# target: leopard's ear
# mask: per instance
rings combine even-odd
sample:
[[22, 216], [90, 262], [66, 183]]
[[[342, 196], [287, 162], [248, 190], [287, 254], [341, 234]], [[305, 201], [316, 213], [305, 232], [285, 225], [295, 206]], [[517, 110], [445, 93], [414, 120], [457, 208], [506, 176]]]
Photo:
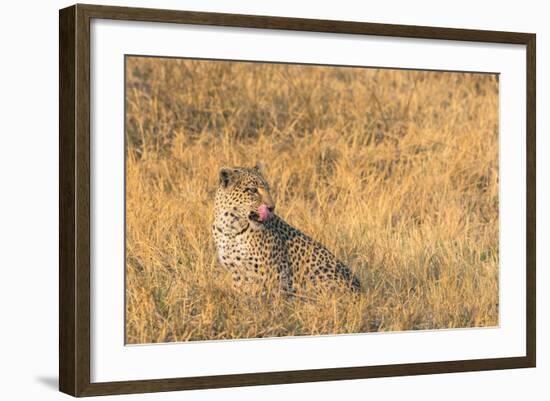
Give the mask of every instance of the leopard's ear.
[[255, 170], [262, 175], [266, 174], [265, 173], [266, 168], [265, 163], [261, 161], [257, 161], [254, 167], [253, 166], [254, 170]]
[[234, 178], [235, 170], [231, 168], [224, 167], [220, 169], [219, 178], [220, 185], [224, 187], [226, 187], [230, 185]]

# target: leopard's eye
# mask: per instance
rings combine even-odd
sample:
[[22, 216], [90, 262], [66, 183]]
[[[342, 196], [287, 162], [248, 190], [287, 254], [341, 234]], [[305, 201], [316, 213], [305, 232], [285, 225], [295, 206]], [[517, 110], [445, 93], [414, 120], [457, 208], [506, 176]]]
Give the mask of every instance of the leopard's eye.
[[258, 189], [254, 187], [251, 187], [246, 189], [247, 191], [248, 192], [253, 194], [257, 194], [258, 193]]

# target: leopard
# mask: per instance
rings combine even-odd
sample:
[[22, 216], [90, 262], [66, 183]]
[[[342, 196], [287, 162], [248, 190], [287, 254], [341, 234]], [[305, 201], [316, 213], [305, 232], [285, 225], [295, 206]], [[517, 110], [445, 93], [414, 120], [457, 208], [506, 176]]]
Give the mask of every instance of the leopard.
[[265, 165], [258, 163], [253, 167], [222, 167], [219, 171], [219, 181], [215, 194], [212, 232], [218, 263], [228, 272], [236, 288], [275, 288], [290, 296], [310, 290], [315, 291], [320, 289], [341, 290], [357, 294], [362, 290], [361, 282], [351, 269], [322, 244], [288, 223], [275, 212], [275, 204], [269, 184], [265, 178]]

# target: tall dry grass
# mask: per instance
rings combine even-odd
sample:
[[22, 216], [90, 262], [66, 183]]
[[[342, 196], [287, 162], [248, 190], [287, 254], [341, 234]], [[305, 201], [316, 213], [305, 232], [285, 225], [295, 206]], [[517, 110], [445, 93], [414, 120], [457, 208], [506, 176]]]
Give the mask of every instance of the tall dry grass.
[[[494, 75], [161, 59], [131, 57], [127, 59], [126, 103], [127, 107], [126, 218], [127, 236], [126, 295], [127, 343], [141, 343], [299, 335], [490, 326], [498, 324], [498, 81]], [[258, 160], [265, 162], [280, 216], [325, 245], [356, 272], [365, 287], [359, 298], [344, 295], [320, 297], [316, 302], [279, 298], [251, 298], [234, 291], [226, 274], [217, 267], [210, 231], [214, 193], [220, 166], [251, 165]]]

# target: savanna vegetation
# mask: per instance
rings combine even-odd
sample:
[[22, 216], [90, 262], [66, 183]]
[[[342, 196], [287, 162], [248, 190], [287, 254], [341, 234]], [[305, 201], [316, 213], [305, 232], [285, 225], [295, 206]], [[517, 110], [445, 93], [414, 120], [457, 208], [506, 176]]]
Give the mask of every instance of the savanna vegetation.
[[[457, 73], [129, 57], [126, 61], [126, 342], [143, 343], [261, 337], [494, 326], [498, 324], [499, 209], [498, 192], [498, 79], [497, 75]], [[213, 199], [221, 166], [251, 166], [263, 160], [280, 217], [325, 245], [358, 274], [364, 287], [361, 295], [327, 294], [308, 300], [279, 297], [249, 297], [233, 289], [229, 276], [217, 266], [211, 231]]]

